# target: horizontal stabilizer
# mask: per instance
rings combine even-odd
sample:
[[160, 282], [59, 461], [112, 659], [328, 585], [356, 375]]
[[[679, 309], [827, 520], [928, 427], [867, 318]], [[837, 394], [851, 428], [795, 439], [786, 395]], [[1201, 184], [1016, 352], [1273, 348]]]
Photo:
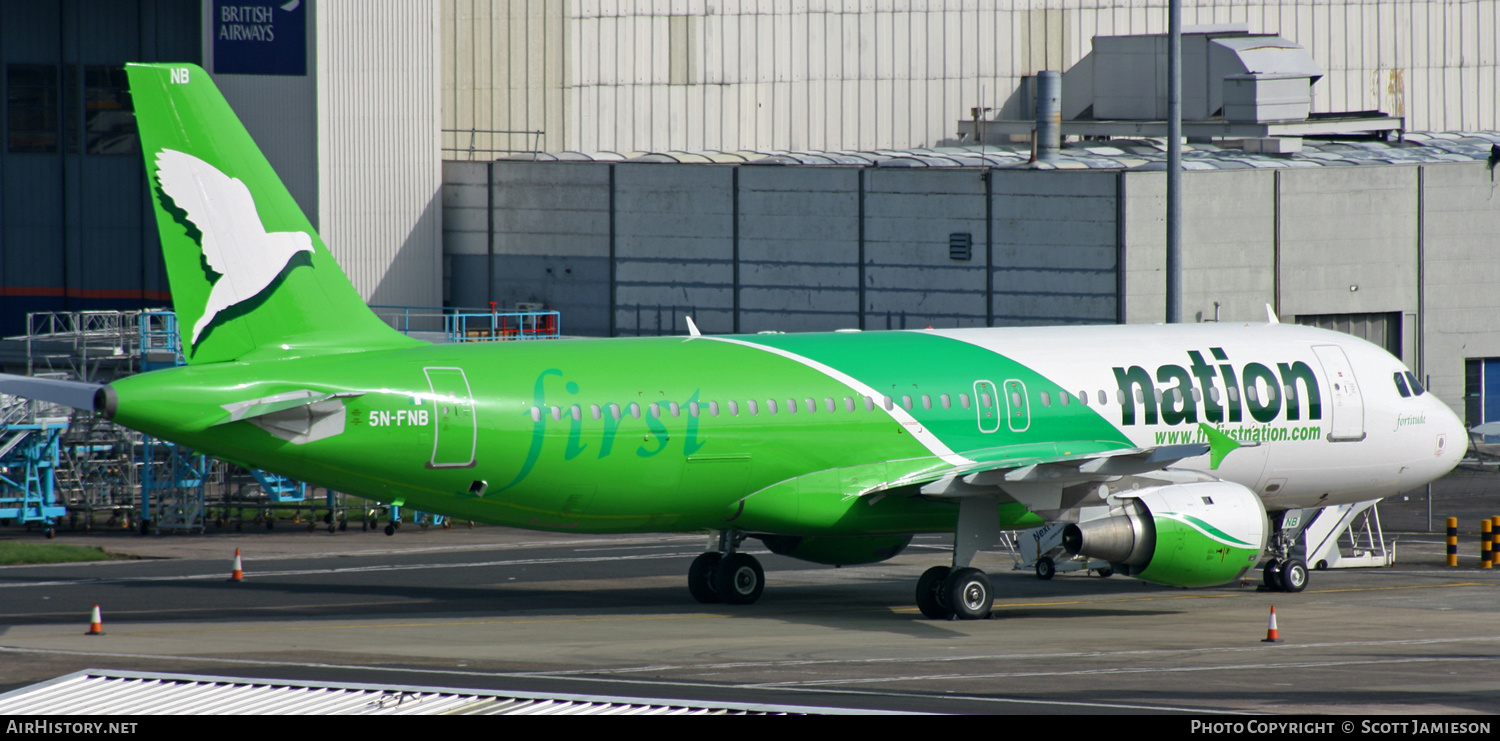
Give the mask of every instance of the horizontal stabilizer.
[[0, 374], [0, 393], [48, 402], [87, 411], [103, 410], [96, 406], [96, 398], [105, 387], [103, 384], [39, 378], [6, 374]]
[[362, 396], [362, 392], [327, 393], [310, 390], [299, 390], [275, 395], [222, 405], [229, 415], [214, 425], [220, 425], [259, 417], [315, 404], [337, 398]]

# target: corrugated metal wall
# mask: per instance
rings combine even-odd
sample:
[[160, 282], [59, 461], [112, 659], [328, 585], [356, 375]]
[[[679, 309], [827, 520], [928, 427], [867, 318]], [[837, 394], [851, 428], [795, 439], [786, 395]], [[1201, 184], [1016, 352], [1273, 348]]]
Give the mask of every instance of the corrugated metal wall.
[[384, 0], [365, 0], [358, 3], [316, 2], [317, 111], [319, 232], [365, 300], [373, 304], [431, 306], [441, 305], [441, 168], [439, 146], [440, 75], [438, 61], [438, 7], [432, 4]]
[[[1166, 0], [1036, 0], [989, 3], [815, 0], [443, 0], [444, 129], [545, 130], [539, 148], [548, 151], [802, 149], [829, 150], [933, 146], [955, 136], [955, 122], [977, 106], [997, 109], [1002, 117], [1021, 118], [1026, 106], [1019, 79], [1043, 69], [1065, 69], [1090, 51], [1092, 36], [1165, 32]], [[1307, 47], [1328, 75], [1314, 86], [1313, 111], [1381, 110], [1406, 117], [1414, 130], [1486, 130], [1500, 128], [1500, 77], [1497, 73], [1496, 29], [1500, 27], [1500, 0], [1184, 0], [1184, 24], [1244, 23], [1253, 32], [1278, 33]], [[517, 135], [476, 139], [478, 148], [529, 149], [536, 139]], [[470, 142], [466, 135], [451, 135], [444, 146], [462, 149]]]
[[[0, 99], [6, 102], [5, 128], [0, 131], [0, 336], [23, 333], [26, 313], [34, 311], [132, 309], [166, 304], [167, 290], [157, 233], [145, 184], [143, 159], [129, 141], [117, 140], [103, 152], [88, 152], [94, 110], [86, 99], [89, 70], [116, 69], [130, 61], [200, 61], [199, 0], [54, 0], [0, 3]], [[49, 118], [40, 125], [56, 133], [60, 143], [50, 151], [10, 151], [9, 128], [29, 128], [15, 117], [29, 96], [8, 86], [13, 64], [42, 69], [49, 81], [44, 87], [51, 101]]]

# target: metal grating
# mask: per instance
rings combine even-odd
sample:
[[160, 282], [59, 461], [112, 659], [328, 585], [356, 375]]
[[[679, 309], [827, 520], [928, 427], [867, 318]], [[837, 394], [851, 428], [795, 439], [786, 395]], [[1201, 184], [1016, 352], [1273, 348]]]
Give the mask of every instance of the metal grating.
[[0, 715], [101, 715], [120, 714], [143, 715], [687, 715], [795, 715], [852, 713], [848, 709], [595, 696], [527, 693], [446, 688], [325, 683], [89, 669], [0, 695]]

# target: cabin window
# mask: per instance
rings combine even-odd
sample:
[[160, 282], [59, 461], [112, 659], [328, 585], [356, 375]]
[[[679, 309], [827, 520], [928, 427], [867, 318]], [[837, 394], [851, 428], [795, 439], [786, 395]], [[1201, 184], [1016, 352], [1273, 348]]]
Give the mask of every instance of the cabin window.
[[1050, 407], [1050, 397], [1049, 392], [1043, 391], [1040, 394], [1040, 398], [1041, 404], [1045, 407]]
[[654, 402], [649, 405], [649, 412], [652, 418], [659, 418], [661, 410], [659, 404]]
[[989, 409], [992, 405], [992, 399], [989, 393], [986, 392], [979, 395], [981, 408]]
[[719, 405], [717, 401], [710, 401], [708, 404], [710, 415], [716, 417], [719, 415]]
[[932, 408], [932, 401], [930, 395], [925, 394], [921, 396], [921, 400], [923, 408], [929, 410]]
[[883, 396], [883, 402], [884, 408], [888, 411], [894, 410], [894, 400], [889, 396]]
[[868, 412], [874, 411], [875, 406], [873, 398], [869, 396], [865, 396], [863, 397], [865, 409]]
[[1022, 395], [1018, 392], [1012, 392], [1010, 396], [1011, 398], [1011, 403], [1014, 408], [1019, 409], [1022, 405]]
[[582, 411], [580, 405], [575, 404], [571, 407], [570, 412], [574, 421], [582, 421]]
[[541, 410], [536, 407], [531, 407], [530, 414], [533, 422], [541, 422]]
[[1220, 394], [1218, 388], [1215, 386], [1211, 386], [1209, 389], [1209, 397], [1212, 401], [1216, 403], [1220, 402]]
[[825, 404], [827, 412], [832, 412], [836, 411], [837, 405], [834, 399], [828, 396], [825, 400]]
[[731, 416], [739, 416], [739, 406], [737, 401], [731, 400], [727, 402], [729, 412]]
[[961, 393], [959, 396], [960, 404], [961, 408], [966, 409], [970, 409], [970, 397], [965, 393]]
[[750, 415], [754, 416], [758, 414], [758, 408], [757, 404], [755, 400], [747, 400], [747, 409]]
[[775, 399], [769, 399], [766, 404], [767, 409], [770, 414], [774, 415], [778, 413], [778, 405]]
[[1173, 404], [1181, 404], [1183, 400], [1181, 392], [1179, 388], [1174, 388], [1170, 390], [1171, 394], [1171, 400]]
[[[815, 412], [817, 408], [817, 404], [815, 400], [811, 398], [805, 398], [804, 403], [807, 412]], [[829, 407], [832, 408], [832, 399], [829, 400]]]
[[688, 407], [690, 416], [695, 418], [700, 416], [700, 408], [698, 402], [690, 402]]
[[596, 404], [590, 406], [591, 417], [596, 421], [602, 419], [602, 411], [600, 406]]
[[629, 406], [629, 412], [632, 418], [639, 419], [641, 415], [640, 407], [638, 403], [632, 402]]
[[785, 406], [789, 414], [795, 414], [799, 411], [798, 402], [794, 399], [787, 399]]
[[561, 421], [561, 409], [555, 406], [551, 406], [550, 411], [551, 415], [554, 421]]
[[1194, 387], [1191, 391], [1192, 399], [1193, 397], [1194, 402], [1202, 402], [1202, 397], [1201, 392], [1198, 388]]
[[855, 403], [852, 397], [843, 397], [844, 404], [847, 412], [855, 412]]
[[1082, 405], [1087, 406], [1089, 405], [1089, 395], [1087, 391], [1081, 391], [1078, 395], [1078, 399]]
[[909, 411], [913, 409], [913, 403], [911, 395], [903, 395], [902, 400], [903, 408]]
[[1164, 395], [1162, 389], [1153, 389], [1154, 397], [1157, 403], [1160, 404], [1162, 403]]
[[1233, 386], [1227, 387], [1227, 395], [1229, 400], [1236, 403], [1240, 401], [1239, 389]]
[[1256, 385], [1246, 386], [1244, 396], [1246, 401], [1252, 404], [1260, 404]]
[[608, 409], [612, 418], [618, 421], [621, 417], [621, 408], [616, 404], [612, 403], [608, 405]]
[[680, 406], [675, 402], [669, 402], [669, 411], [672, 417], [676, 417], [680, 416]]
[[941, 405], [943, 409], [951, 409], [951, 399], [950, 395], [946, 394], [942, 394], [939, 398]]
[[1058, 395], [1060, 405], [1065, 407], [1070, 405], [1071, 400], [1070, 395], [1067, 391], [1059, 390]]
[[[1107, 393], [1103, 390], [1099, 390], [1097, 393], [1098, 403], [1102, 406], [1107, 406], [1108, 400]], [[1122, 400], [1123, 402], [1123, 395]]]

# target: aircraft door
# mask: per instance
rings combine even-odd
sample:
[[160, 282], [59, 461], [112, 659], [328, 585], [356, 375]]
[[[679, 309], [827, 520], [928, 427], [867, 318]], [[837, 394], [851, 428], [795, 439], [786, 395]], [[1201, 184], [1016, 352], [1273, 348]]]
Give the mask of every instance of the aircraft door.
[[428, 464], [428, 468], [465, 468], [474, 466], [477, 440], [477, 423], [471, 391], [462, 368], [424, 368], [433, 395], [434, 441], [432, 458]]
[[1342, 348], [1334, 345], [1317, 345], [1312, 348], [1320, 363], [1328, 380], [1328, 387], [1330, 391], [1331, 423], [1332, 428], [1326, 438], [1332, 442], [1364, 440], [1364, 413], [1362, 396], [1350, 364]]
[[998, 431], [1000, 422], [998, 411], [999, 401], [995, 385], [990, 381], [975, 381], [974, 386], [975, 408], [977, 412], [979, 430], [983, 433], [992, 433]]
[[1011, 379], [1004, 382], [1005, 395], [1005, 407], [1007, 411], [1007, 423], [1011, 432], [1023, 432], [1029, 429], [1030, 417], [1029, 402], [1025, 385], [1021, 380]]

